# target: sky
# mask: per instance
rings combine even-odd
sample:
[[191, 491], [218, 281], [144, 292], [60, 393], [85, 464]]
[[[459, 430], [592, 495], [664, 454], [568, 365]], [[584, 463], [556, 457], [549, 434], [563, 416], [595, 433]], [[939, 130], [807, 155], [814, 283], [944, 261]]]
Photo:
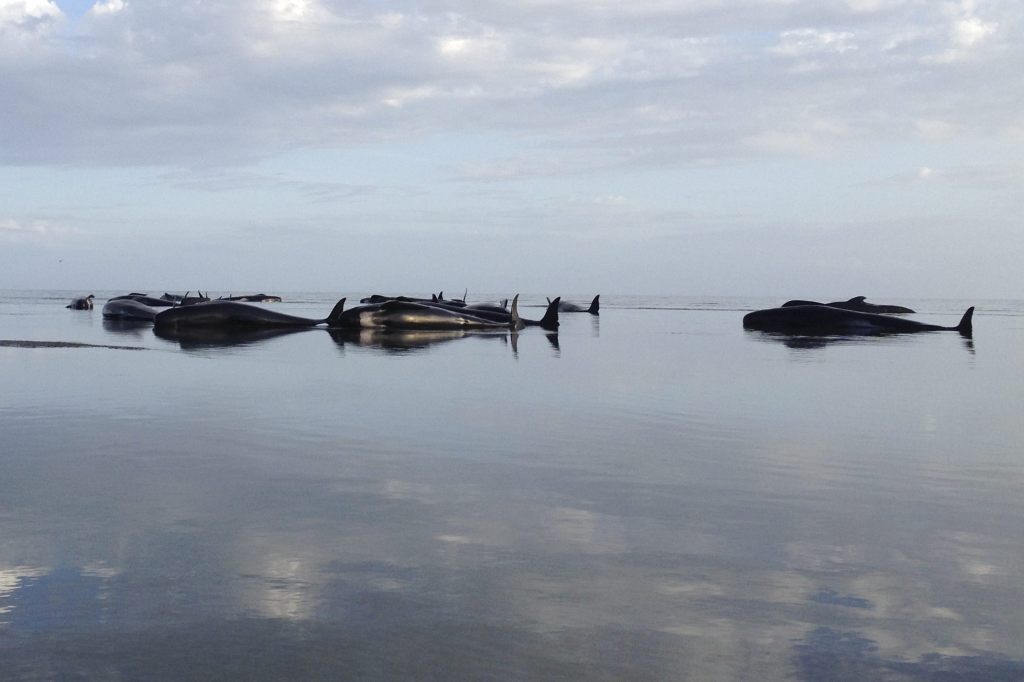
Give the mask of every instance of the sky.
[[421, 0], [100, 0], [0, 0], [0, 289], [388, 292], [418, 294], [436, 291], [777, 296], [807, 298], [1024, 298], [1024, 4], [1017, 0]]

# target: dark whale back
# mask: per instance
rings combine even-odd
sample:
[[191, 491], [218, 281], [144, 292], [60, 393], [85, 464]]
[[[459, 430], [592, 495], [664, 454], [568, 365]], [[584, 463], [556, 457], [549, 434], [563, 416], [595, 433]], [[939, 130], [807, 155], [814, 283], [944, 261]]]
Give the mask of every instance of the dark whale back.
[[946, 327], [888, 315], [851, 310], [825, 305], [794, 305], [756, 311], [743, 316], [743, 326], [748, 329], [808, 335], [857, 334], [892, 334], [942, 330], [956, 331], [967, 337], [972, 336], [974, 307], [970, 307], [963, 315], [959, 324], [954, 327]]

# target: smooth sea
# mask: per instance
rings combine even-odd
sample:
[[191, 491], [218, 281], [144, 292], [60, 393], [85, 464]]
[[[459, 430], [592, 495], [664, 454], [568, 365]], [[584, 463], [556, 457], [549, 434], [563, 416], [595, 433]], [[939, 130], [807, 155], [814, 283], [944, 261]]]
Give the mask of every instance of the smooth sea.
[[[1024, 680], [1024, 301], [877, 299], [916, 308], [914, 319], [954, 326], [968, 305], [977, 306], [972, 341], [950, 331], [879, 337], [787, 337], [743, 330], [743, 313], [783, 302], [777, 299], [602, 295], [601, 315], [564, 314], [557, 336], [530, 327], [519, 334], [333, 335], [322, 328], [278, 335], [157, 337], [151, 325], [103, 321], [101, 291], [91, 312], [63, 308], [76, 291], [0, 291], [0, 680]], [[273, 309], [324, 318], [337, 298], [363, 294], [270, 292], [286, 298]], [[523, 316], [540, 317], [544, 295], [526, 295]], [[595, 291], [565, 298], [587, 304]]]

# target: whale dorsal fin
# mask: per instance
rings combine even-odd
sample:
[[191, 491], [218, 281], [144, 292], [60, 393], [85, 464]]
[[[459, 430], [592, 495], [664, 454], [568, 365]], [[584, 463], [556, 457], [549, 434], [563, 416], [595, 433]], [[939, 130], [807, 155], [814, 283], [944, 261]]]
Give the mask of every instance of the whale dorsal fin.
[[851, 298], [847, 301], [850, 303], [861, 303], [865, 302], [866, 298], [865, 296], [858, 296]]

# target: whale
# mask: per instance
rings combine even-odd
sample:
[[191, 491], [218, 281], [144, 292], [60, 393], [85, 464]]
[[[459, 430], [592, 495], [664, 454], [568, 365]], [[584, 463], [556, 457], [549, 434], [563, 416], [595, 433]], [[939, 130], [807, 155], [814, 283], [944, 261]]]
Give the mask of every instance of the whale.
[[453, 306], [464, 307], [466, 302], [453, 299], [445, 299], [443, 291], [438, 294], [432, 294], [430, 298], [411, 297], [403, 295], [393, 296], [376, 294], [360, 299], [360, 304], [374, 304], [383, 303], [392, 300], [407, 302], [424, 303], [428, 304], [439, 303], [447, 304]]
[[806, 335], [858, 334], [869, 335], [897, 334], [930, 331], [955, 331], [966, 337], [971, 337], [973, 333], [973, 305], [964, 313], [958, 325], [951, 327], [925, 323], [890, 315], [855, 311], [824, 305], [794, 305], [756, 311], [746, 314], [742, 320], [745, 329]]
[[433, 303], [429, 305], [455, 312], [466, 312], [500, 323], [513, 324], [513, 313], [516, 317], [515, 323], [518, 327], [533, 326], [538, 326], [550, 331], [557, 331], [560, 323], [558, 318], [560, 297], [549, 301], [545, 315], [539, 320], [518, 317], [517, 305], [518, 295], [513, 299], [512, 312], [501, 309], [491, 310], [481, 308], [471, 309], [466, 306], [456, 306], [445, 303]]
[[345, 299], [341, 298], [327, 317], [322, 319], [312, 319], [269, 310], [255, 305], [233, 301], [214, 300], [165, 309], [156, 314], [154, 322], [158, 329], [197, 327], [210, 328], [233, 327], [265, 328], [286, 327], [310, 327], [322, 324], [336, 322], [343, 310]]
[[141, 293], [132, 293], [113, 297], [107, 301], [129, 300], [133, 300], [151, 307], [170, 307], [176, 305], [176, 302], [162, 298], [156, 297]]
[[176, 305], [190, 305], [201, 302], [206, 302], [210, 300], [209, 296], [197, 290], [198, 296], [194, 297], [190, 297], [188, 291], [183, 297], [175, 294], [164, 293], [161, 298], [171, 302]]
[[464, 307], [391, 299], [383, 302], [364, 305], [340, 313], [328, 322], [328, 328], [414, 330], [443, 330], [458, 329], [497, 330], [520, 329], [528, 323], [518, 316], [518, 294], [513, 301], [511, 313], [501, 315], [484, 311], [468, 311]]
[[64, 307], [69, 309], [82, 310], [93, 310], [93, 299], [96, 297], [92, 294], [80, 297], [73, 298], [69, 304]]
[[267, 303], [272, 302], [282, 302], [282, 298], [279, 296], [260, 293], [258, 294], [251, 294], [234, 296], [218, 297], [218, 300], [232, 301], [249, 302], [263, 302]]
[[135, 299], [127, 298], [109, 299], [104, 305], [102, 311], [103, 317], [109, 319], [123, 319], [134, 320], [153, 321], [159, 310], [155, 307], [146, 304]]
[[[593, 299], [589, 307], [584, 307], [571, 302], [563, 301], [559, 303], [559, 312], [572, 313], [589, 313], [593, 315], [599, 315], [600, 305], [599, 301], [600, 295], [596, 295]], [[551, 300], [547, 299], [550, 305]]]
[[831, 307], [862, 312], [885, 314], [901, 314], [914, 313], [915, 311], [909, 308], [901, 306], [888, 304], [878, 304], [868, 303], [865, 296], [857, 296], [844, 301], [838, 301], [827, 303], [803, 300], [792, 300], [785, 303], [780, 307], [791, 307], [805, 305], [826, 305]]
[[477, 310], [500, 313], [509, 313], [508, 306], [508, 299], [506, 298], [498, 305], [490, 303], [482, 303], [468, 304], [464, 307], [468, 310]]

